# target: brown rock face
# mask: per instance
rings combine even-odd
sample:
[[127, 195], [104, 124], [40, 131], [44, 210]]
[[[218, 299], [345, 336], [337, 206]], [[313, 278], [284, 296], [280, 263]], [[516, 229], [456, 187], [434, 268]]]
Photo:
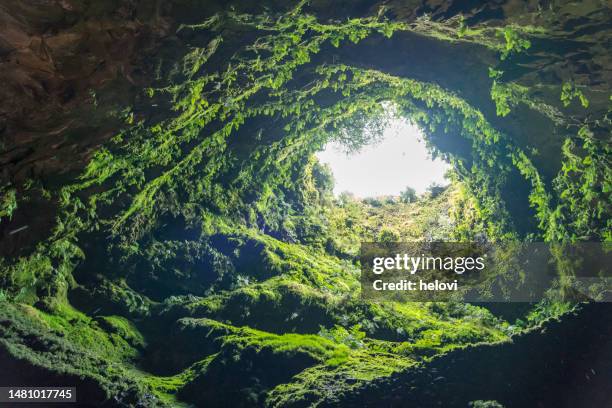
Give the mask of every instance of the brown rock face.
[[[43, 0], [30, 2], [6, 1], [0, 7], [0, 77], [3, 83], [0, 93], [0, 115], [2, 182], [19, 183], [28, 178], [45, 178], [80, 168], [90, 152], [111, 134], [117, 123], [108, 122], [108, 116], [100, 113], [110, 105], [129, 104], [136, 90], [143, 85], [142, 57], [158, 38], [166, 34], [169, 25], [162, 19], [157, 17], [156, 5], [149, 7], [142, 2], [125, 1], [107, 2], [87, 2], [68, 0]], [[106, 89], [121, 97], [109, 103], [102, 98]]]
[[[93, 151], [116, 132], [121, 122], [115, 112], [132, 105], [136, 95], [151, 79], [143, 62], [145, 54], [169, 31], [170, 24], [160, 16], [159, 4], [143, 1], [94, 2], [71, 0], [43, 0], [28, 2], [10, 0], [0, 4], [0, 137], [0, 185], [16, 186], [19, 197], [26, 182], [45, 188], [52, 188], [82, 169]], [[11, 221], [0, 225], [3, 253], [12, 254], [29, 247], [50, 231], [55, 213], [54, 203], [34, 195], [26, 202], [21, 202]], [[10, 233], [27, 225], [27, 233]]]

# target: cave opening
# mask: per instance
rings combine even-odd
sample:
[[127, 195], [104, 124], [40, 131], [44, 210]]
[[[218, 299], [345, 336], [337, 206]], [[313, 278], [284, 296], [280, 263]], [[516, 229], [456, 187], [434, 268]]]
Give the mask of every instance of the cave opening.
[[388, 108], [389, 117], [379, 135], [372, 136], [369, 143], [354, 150], [349, 149], [340, 142], [329, 141], [323, 150], [315, 155], [319, 161], [329, 167], [334, 177], [334, 193], [337, 197], [342, 193], [349, 193], [360, 198], [383, 196], [398, 196], [403, 192], [412, 190], [420, 195], [425, 193], [429, 188], [444, 187], [450, 182], [445, 177], [451, 166], [440, 157], [432, 157], [432, 151], [427, 148], [422, 130], [405, 118], [399, 117]]

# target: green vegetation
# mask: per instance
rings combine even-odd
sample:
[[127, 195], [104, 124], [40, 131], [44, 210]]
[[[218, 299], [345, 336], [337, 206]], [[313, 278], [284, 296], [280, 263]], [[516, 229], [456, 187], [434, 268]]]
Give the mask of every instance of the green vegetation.
[[504, 60], [514, 53], [519, 53], [530, 48], [532, 43], [527, 39], [518, 31], [516, 27], [508, 26], [498, 33], [502, 35], [505, 41], [505, 45], [503, 48], [502, 53], [500, 58]]
[[588, 108], [589, 104], [588, 100], [581, 90], [577, 88], [574, 84], [567, 82], [563, 84], [561, 94], [561, 100], [564, 107], [568, 107], [571, 103], [573, 99], [578, 98], [581, 104], [584, 108]]
[[[609, 194], [612, 189], [609, 137], [609, 112], [593, 111], [593, 116], [561, 115], [556, 103], [568, 109], [577, 97], [585, 111], [594, 109], [581, 85], [567, 82], [555, 89], [553, 103], [539, 88], [515, 80], [511, 59], [530, 52], [532, 41], [545, 35], [544, 29], [510, 24], [502, 27], [468, 26], [463, 16], [436, 21], [424, 16], [409, 21], [388, 19], [384, 9], [374, 16], [325, 22], [309, 12], [305, 1], [286, 11], [251, 15], [232, 10], [215, 15], [198, 24], [181, 24], [175, 35], [186, 43], [180, 57], [160, 58], [155, 81], [143, 92], [144, 104], [110, 112], [124, 124], [111, 141], [95, 151], [83, 172], [40, 194], [58, 208], [52, 230], [29, 251], [0, 261], [0, 350], [41, 375], [53, 372], [94, 386], [101, 399], [114, 399], [129, 406], [232, 405], [286, 406], [337, 402], [366, 383], [428, 364], [434, 357], [475, 344], [503, 344], [516, 335], [571, 310], [573, 306], [547, 299], [517, 320], [498, 317], [484, 307], [466, 304], [375, 302], [360, 297], [358, 252], [361, 242], [484, 240], [583, 241], [612, 241]], [[387, 121], [389, 108], [423, 128], [433, 157], [441, 156], [453, 165], [451, 186], [432, 185], [421, 198], [409, 187], [398, 197], [377, 197], [361, 200], [346, 194], [334, 198], [332, 172], [313, 157], [329, 141], [340, 142], [349, 153], [379, 139]], [[488, 84], [484, 93], [447, 88], [442, 84], [337, 60], [334, 53], [367, 40], [389, 41], [398, 32], [444, 46], [479, 46], [487, 52], [481, 75]], [[546, 167], [530, 137], [517, 137], [512, 114], [529, 112], [552, 131], [542, 146], [562, 140], [556, 163]], [[0, 188], [0, 220], [11, 219], [22, 200], [19, 188]], [[473, 401], [472, 407], [499, 406], [496, 401]], [[97, 107], [97, 92], [90, 93]]]
[[0, 189], [0, 195], [1, 199], [0, 206], [0, 220], [5, 217], [10, 219], [13, 213], [17, 209], [16, 190], [3, 186]]
[[417, 199], [417, 195], [415, 190], [411, 187], [407, 187], [405, 190], [400, 193], [400, 198], [402, 202], [407, 203], [415, 202]]

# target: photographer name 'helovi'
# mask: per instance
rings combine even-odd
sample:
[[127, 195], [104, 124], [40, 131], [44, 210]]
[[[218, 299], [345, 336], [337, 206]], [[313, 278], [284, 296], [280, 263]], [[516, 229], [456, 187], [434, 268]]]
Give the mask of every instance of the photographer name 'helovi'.
[[379, 291], [417, 291], [415, 290], [424, 291], [454, 291], [458, 290], [458, 281], [454, 279], [453, 283], [436, 280], [432, 282], [421, 280], [417, 282], [404, 279], [396, 282], [385, 282], [382, 280], [376, 280], [372, 283], [374, 290]]

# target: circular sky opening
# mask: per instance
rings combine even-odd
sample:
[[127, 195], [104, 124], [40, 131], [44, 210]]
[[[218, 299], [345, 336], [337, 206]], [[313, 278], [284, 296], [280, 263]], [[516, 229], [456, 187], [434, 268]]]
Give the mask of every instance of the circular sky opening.
[[393, 118], [388, 123], [381, 138], [378, 142], [365, 146], [355, 153], [348, 153], [339, 142], [331, 142], [326, 145], [324, 150], [316, 154], [320, 162], [329, 165], [333, 173], [335, 181], [334, 194], [338, 195], [343, 192], [349, 192], [360, 198], [373, 197], [389, 195], [396, 196], [408, 187], [414, 188], [418, 194], [424, 193], [431, 184], [448, 185], [445, 174], [451, 166], [440, 158], [432, 159], [423, 138], [422, 131], [415, 125], [403, 118]]

